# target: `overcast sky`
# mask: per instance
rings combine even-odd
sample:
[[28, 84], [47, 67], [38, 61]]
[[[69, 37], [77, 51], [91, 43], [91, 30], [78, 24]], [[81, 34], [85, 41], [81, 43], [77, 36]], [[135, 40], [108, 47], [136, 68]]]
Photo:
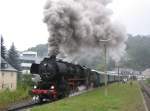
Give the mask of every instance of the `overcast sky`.
[[[8, 50], [13, 41], [19, 51], [22, 51], [30, 47], [40, 44], [46, 43], [48, 38], [48, 33], [46, 25], [42, 22], [43, 16], [43, 8], [46, 0], [0, 0], [0, 34], [2, 34], [4, 39], [5, 45]], [[150, 0], [113, 0], [112, 4], [108, 5], [113, 11], [113, 17], [112, 15], [113, 20], [119, 21], [122, 24], [126, 27], [128, 33], [136, 35], [136, 34], [149, 35], [150, 35]]]

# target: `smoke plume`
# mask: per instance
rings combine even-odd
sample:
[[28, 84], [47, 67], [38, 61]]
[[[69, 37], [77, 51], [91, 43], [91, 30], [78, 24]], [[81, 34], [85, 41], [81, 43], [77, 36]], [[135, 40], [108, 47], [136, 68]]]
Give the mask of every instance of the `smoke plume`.
[[114, 60], [118, 61], [125, 51], [125, 42], [127, 38], [125, 30], [123, 26], [117, 23], [113, 23], [110, 18], [112, 11], [106, 7], [111, 1], [109, 0], [48, 0], [45, 7], [44, 12], [44, 22], [47, 24], [49, 33], [49, 37], [48, 41], [49, 47], [49, 56], [53, 55], [57, 55], [61, 53], [65, 54], [68, 57], [73, 58], [90, 53], [90, 55], [94, 55], [94, 51], [88, 50], [93, 48], [95, 52], [101, 52], [100, 49], [101, 51], [104, 47], [104, 43], [107, 48], [109, 52], [109, 56], [111, 56]]

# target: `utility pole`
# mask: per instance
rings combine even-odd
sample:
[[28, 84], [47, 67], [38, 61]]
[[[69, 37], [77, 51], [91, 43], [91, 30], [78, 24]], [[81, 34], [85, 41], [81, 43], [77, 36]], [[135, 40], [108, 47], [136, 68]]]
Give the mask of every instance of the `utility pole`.
[[110, 38], [111, 39], [101, 40], [99, 41], [102, 42], [103, 42], [104, 46], [104, 58], [105, 64], [104, 62], [104, 67], [105, 77], [104, 75], [105, 81], [105, 87], [107, 87], [107, 78], [108, 80], [107, 76], [108, 78], [107, 73], [107, 43], [112, 39]]
[[105, 78], [105, 87], [107, 87], [107, 47], [105, 43], [104, 46], [104, 57], [105, 55], [104, 59], [105, 63], [104, 66]]

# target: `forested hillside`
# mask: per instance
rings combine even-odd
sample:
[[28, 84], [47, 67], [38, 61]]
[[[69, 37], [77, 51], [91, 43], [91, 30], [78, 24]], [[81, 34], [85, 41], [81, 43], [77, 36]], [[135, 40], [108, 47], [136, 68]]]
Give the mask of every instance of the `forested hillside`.
[[28, 48], [27, 52], [28, 51], [36, 51], [38, 56], [40, 57], [44, 57], [48, 55], [48, 44], [40, 44], [34, 47]]
[[126, 60], [124, 65], [128, 66], [126, 67], [131, 67], [131, 68], [139, 70], [143, 70], [147, 68], [150, 68], [150, 36], [134, 36], [134, 37], [130, 35], [129, 36], [127, 43], [127, 56], [128, 60]]

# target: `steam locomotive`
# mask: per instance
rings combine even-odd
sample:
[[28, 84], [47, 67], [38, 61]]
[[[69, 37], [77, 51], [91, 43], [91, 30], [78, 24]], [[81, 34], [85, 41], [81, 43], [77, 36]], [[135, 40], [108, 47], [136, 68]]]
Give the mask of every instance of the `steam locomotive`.
[[[93, 70], [90, 69], [84, 66], [82, 66], [66, 62], [56, 58], [55, 56], [51, 56], [51, 57], [42, 59], [44, 60], [39, 64], [33, 63], [31, 66], [30, 72], [33, 74], [37, 74], [40, 76], [41, 80], [41, 81], [38, 82], [31, 91], [34, 96], [34, 100], [38, 101], [39, 102], [43, 101], [45, 99], [53, 100], [59, 98], [63, 98], [69, 96], [69, 94], [73, 93], [77, 91], [84, 90], [93, 87], [97, 87], [105, 83], [104, 82], [105, 75], [104, 73]], [[119, 77], [116, 75], [109, 75], [108, 73], [107, 78], [108, 83], [114, 82], [119, 80]]]

